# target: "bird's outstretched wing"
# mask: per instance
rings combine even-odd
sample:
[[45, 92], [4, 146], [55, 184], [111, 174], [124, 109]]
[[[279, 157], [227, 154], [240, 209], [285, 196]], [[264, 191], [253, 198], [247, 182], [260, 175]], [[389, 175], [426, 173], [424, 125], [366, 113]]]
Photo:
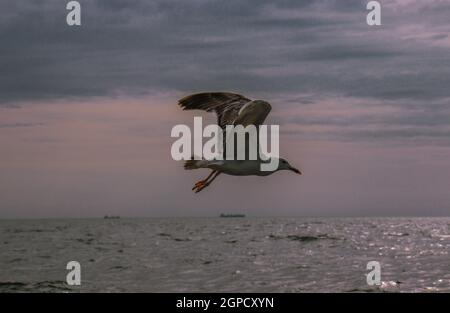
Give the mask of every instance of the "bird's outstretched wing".
[[[245, 127], [249, 125], [253, 125], [258, 126], [262, 124], [271, 110], [271, 105], [265, 101], [253, 101], [241, 95], [227, 92], [210, 92], [206, 93], [199, 93], [187, 96], [179, 100], [179, 105], [185, 110], [203, 110], [209, 112], [213, 111], [217, 114], [218, 120], [218, 124], [224, 131], [227, 125], [241, 125]], [[246, 140], [245, 151], [245, 155], [249, 156], [249, 150], [253, 145], [259, 152], [259, 137], [254, 140]], [[223, 137], [223, 149], [222, 151], [225, 155], [228, 139], [228, 135]], [[234, 141], [235, 145], [235, 156], [237, 152], [236, 141]]]
[[251, 100], [241, 95], [227, 92], [208, 92], [206, 93], [199, 93], [187, 96], [178, 101], [179, 105], [185, 110], [203, 110], [209, 112], [213, 111], [217, 114], [218, 120], [218, 124], [221, 128], [225, 128], [226, 125], [232, 125], [238, 116], [241, 108]]

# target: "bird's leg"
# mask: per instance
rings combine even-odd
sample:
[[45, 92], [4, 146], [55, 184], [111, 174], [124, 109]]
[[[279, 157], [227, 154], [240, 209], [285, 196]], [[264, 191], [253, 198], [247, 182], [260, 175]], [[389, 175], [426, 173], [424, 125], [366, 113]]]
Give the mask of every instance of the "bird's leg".
[[206, 178], [195, 183], [194, 187], [191, 189], [193, 190], [205, 184], [212, 175], [218, 171], [214, 170], [206, 177]]
[[208, 186], [213, 182], [211, 181], [214, 181], [221, 172], [217, 171], [215, 171], [215, 173], [213, 177], [208, 181], [205, 181], [207, 182], [195, 188], [198, 189], [194, 192], [197, 193], [199, 192]]

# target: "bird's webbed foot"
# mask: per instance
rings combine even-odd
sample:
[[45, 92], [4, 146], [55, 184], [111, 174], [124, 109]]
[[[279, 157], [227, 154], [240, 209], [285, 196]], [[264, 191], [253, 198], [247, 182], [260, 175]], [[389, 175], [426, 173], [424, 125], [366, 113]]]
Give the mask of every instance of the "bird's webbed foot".
[[196, 182], [192, 189], [193, 190], [194, 190], [198, 188], [203, 185], [205, 185], [207, 180], [205, 179], [203, 180], [199, 180], [201, 181]]
[[197, 182], [192, 189], [196, 193], [200, 192], [202, 190], [208, 186], [209, 186], [209, 182], [205, 181], [207, 180], [202, 180], [198, 182]]

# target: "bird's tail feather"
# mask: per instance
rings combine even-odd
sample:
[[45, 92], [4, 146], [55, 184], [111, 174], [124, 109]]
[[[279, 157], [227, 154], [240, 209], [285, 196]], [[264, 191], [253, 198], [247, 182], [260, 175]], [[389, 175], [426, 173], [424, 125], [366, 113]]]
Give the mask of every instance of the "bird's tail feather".
[[186, 160], [184, 164], [184, 169], [189, 170], [198, 169], [199, 167], [197, 165], [198, 160]]
[[192, 158], [190, 160], [186, 160], [184, 164], [184, 169], [189, 170], [191, 170], [201, 168], [201, 161], [203, 160], [196, 160], [196, 159], [193, 155]]

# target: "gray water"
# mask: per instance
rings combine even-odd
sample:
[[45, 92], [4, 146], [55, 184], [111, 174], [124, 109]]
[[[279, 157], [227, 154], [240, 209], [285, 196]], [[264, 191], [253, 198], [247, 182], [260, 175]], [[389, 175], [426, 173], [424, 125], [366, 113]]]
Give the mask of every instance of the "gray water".
[[[345, 218], [341, 219], [269, 218], [154, 218], [156, 219], [0, 220], [0, 292], [450, 292], [450, 218]], [[81, 263], [81, 286], [69, 286], [65, 283], [67, 274], [66, 265], [71, 259]], [[381, 286], [369, 286], [366, 281], [366, 263], [377, 260], [381, 265]]]

